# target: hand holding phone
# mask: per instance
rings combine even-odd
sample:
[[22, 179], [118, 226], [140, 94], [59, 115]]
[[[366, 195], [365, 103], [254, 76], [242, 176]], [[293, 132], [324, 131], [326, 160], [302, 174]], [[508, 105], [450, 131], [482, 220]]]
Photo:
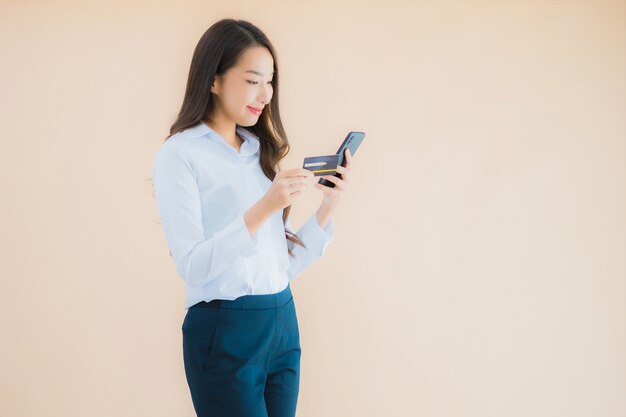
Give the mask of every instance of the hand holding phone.
[[[337, 163], [342, 166], [346, 167], [345, 154], [345, 149], [349, 149], [351, 156], [354, 156], [357, 150], [363, 141], [366, 133], [359, 131], [350, 131], [340, 146], [336, 154], [338, 157]], [[332, 182], [323, 178], [318, 181], [319, 184], [334, 188], [336, 185]], [[341, 178], [341, 174], [335, 171], [334, 176]], [[325, 173], [321, 175], [329, 175]]]

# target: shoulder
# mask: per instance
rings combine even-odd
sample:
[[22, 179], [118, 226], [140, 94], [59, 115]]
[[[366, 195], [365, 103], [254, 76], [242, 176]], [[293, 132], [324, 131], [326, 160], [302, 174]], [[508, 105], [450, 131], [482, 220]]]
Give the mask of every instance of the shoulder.
[[184, 150], [181, 142], [182, 136], [182, 131], [171, 136], [161, 143], [158, 148], [155, 155], [155, 159], [161, 159], [167, 157], [171, 157], [175, 155], [183, 155], [187, 153]]
[[171, 136], [162, 143], [161, 143], [156, 152], [153, 159], [153, 172], [158, 169], [162, 169], [175, 166], [181, 166], [186, 168], [192, 170], [192, 160], [189, 152], [185, 148], [186, 139], [183, 132], [179, 132]]

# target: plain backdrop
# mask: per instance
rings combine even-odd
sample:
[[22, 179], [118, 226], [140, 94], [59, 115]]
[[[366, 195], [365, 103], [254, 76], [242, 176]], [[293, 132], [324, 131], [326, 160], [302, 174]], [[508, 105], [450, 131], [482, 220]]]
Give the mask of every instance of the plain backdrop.
[[[150, 181], [152, 159], [180, 109], [193, 49], [206, 28], [225, 17], [249, 20], [264, 30], [276, 48], [280, 72], [282, 114], [292, 148], [282, 168], [300, 167], [304, 156], [333, 153], [349, 129], [366, 131], [367, 137], [354, 158], [352, 185], [335, 214], [336, 234], [324, 257], [292, 282], [301, 334], [302, 362], [298, 416], [489, 417], [624, 417], [626, 413], [626, 1], [355, 1], [349, 2], [175, 1], [0, 1], [0, 237], [1, 262], [0, 416], [194, 417], [183, 366], [181, 325], [184, 315], [184, 283], [177, 275], [160, 225]], [[293, 206], [292, 220], [297, 228], [320, 205], [321, 192], [312, 189]]]

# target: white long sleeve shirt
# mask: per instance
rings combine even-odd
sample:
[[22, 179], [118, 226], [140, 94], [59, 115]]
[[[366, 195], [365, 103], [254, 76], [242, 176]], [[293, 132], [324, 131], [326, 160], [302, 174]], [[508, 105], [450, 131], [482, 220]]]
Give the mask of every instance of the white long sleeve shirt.
[[[308, 248], [304, 248], [286, 239], [282, 218], [283, 210], [277, 211], [251, 236], [244, 220], [244, 213], [265, 194], [272, 182], [263, 172], [259, 160], [260, 146], [259, 137], [238, 124], [236, 131], [245, 140], [238, 151], [206, 124], [202, 122], [172, 136], [162, 143], [153, 159], [152, 178], [159, 216], [177, 273], [185, 282], [187, 298], [185, 309], [199, 302], [215, 299], [234, 299], [242, 295], [275, 293], [282, 290], [307, 267], [323, 255], [334, 234], [334, 225], [331, 217], [324, 229], [320, 226], [314, 213], [296, 233]], [[288, 247], [292, 250], [295, 257], [288, 256]], [[287, 227], [292, 232], [291, 222], [288, 218]]]

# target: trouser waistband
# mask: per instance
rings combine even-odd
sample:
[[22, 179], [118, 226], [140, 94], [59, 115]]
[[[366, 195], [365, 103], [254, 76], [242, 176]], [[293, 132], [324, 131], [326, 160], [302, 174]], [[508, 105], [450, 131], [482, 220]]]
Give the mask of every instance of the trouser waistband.
[[211, 300], [210, 302], [202, 301], [193, 305], [189, 308], [212, 308], [235, 309], [265, 309], [278, 307], [287, 303], [291, 300], [292, 296], [290, 285], [289, 283], [286, 288], [278, 293], [255, 295], [244, 295], [233, 300], [217, 299]]

